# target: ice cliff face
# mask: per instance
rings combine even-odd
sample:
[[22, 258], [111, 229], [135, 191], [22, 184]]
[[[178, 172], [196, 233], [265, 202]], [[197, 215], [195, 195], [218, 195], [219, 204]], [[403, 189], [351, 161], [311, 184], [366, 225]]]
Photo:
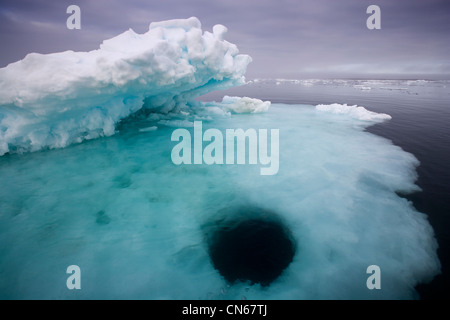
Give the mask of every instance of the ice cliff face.
[[88, 52], [75, 52], [71, 51], [49, 54], [30, 53], [22, 60], [0, 69], [0, 155], [10, 152], [34, 151], [44, 148], [57, 148], [88, 139], [114, 134], [116, 124], [122, 119], [143, 108], [155, 109], [159, 112], [166, 113], [196, 97], [213, 90], [224, 89], [244, 83], [244, 75], [251, 58], [247, 55], [239, 54], [237, 46], [223, 39], [228, 29], [221, 25], [215, 25], [212, 32], [202, 31], [200, 21], [194, 17], [186, 19], [164, 21], [150, 24], [148, 32], [139, 35], [131, 29], [102, 43], [99, 49]]

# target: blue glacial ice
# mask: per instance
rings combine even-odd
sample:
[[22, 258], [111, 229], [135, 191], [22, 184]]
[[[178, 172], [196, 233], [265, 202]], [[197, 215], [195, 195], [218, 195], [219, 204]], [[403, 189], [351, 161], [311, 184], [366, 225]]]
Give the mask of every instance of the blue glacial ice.
[[[223, 40], [225, 28], [217, 25], [211, 33], [201, 31], [199, 20], [192, 18], [151, 24], [149, 32], [141, 36], [129, 31], [103, 43], [99, 50], [87, 53], [32, 54], [0, 71], [1, 86], [0, 129], [0, 178], [0, 298], [57, 299], [402, 299], [418, 298], [413, 286], [432, 279], [440, 270], [433, 231], [425, 214], [418, 212], [410, 201], [398, 195], [421, 191], [415, 184], [417, 159], [389, 141], [364, 131], [369, 125], [389, 120], [390, 116], [372, 112], [362, 107], [337, 104], [316, 106], [277, 104], [249, 98], [226, 97], [220, 102], [199, 102], [192, 99], [208, 91], [241, 84], [249, 57], [238, 54], [235, 46]], [[215, 224], [228, 218], [242, 219], [246, 214], [241, 212], [234, 217], [224, 217], [223, 212], [243, 207], [260, 208], [274, 213], [289, 227], [297, 249], [292, 261], [279, 277], [266, 287], [246, 282], [228, 283], [211, 262], [206, 239]], [[175, 143], [171, 141], [171, 133], [180, 126], [192, 131], [193, 121], [202, 121], [204, 129], [279, 129], [279, 172], [272, 176], [261, 176], [259, 165], [173, 165], [170, 155]], [[66, 268], [74, 264], [81, 268], [81, 290], [68, 290]], [[366, 285], [369, 265], [379, 265], [381, 272], [381, 290], [369, 290]]]
[[244, 83], [244, 74], [251, 59], [248, 55], [239, 54], [237, 46], [224, 40], [227, 29], [220, 25], [215, 25], [212, 32], [202, 32], [200, 21], [194, 17], [187, 19], [151, 23], [148, 32], [139, 35], [131, 29], [102, 43], [99, 49], [88, 52], [77, 52], [69, 51], [51, 54], [29, 54], [22, 60], [0, 69], [0, 155], [10, 152], [34, 151], [44, 148], [57, 148], [85, 140], [114, 134], [116, 125], [119, 121], [142, 108], [152, 109], [166, 113], [194, 98], [213, 90], [224, 89]]

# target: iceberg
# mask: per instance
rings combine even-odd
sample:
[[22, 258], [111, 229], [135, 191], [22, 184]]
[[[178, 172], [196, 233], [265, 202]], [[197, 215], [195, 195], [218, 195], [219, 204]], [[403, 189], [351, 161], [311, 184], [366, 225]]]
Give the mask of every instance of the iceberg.
[[144, 108], [166, 114], [180, 105], [184, 105], [195, 98], [214, 90], [225, 89], [245, 83], [244, 73], [252, 57], [240, 53], [236, 45], [224, 40], [227, 28], [221, 25], [213, 26], [213, 32], [202, 31], [200, 21], [194, 17], [187, 19], [179, 19], [151, 23], [146, 34], [137, 34], [131, 29], [113, 38], [103, 41], [99, 49], [88, 52], [76, 52], [70, 51], [48, 54], [29, 53], [24, 59], [0, 69], [0, 154], [39, 150], [43, 148], [57, 148], [81, 141], [114, 134], [119, 121]]
[[[357, 105], [335, 104], [323, 105], [279, 104], [246, 97], [224, 97], [221, 102], [199, 102], [196, 98], [211, 91], [245, 84], [244, 74], [251, 57], [240, 54], [236, 46], [224, 40], [227, 28], [216, 24], [211, 32], [203, 32], [198, 18], [151, 23], [147, 33], [138, 34], [131, 30], [103, 42], [99, 49], [89, 52], [64, 52], [44, 55], [34, 53], [0, 70], [0, 155], [59, 148], [51, 151], [0, 157], [0, 176], [5, 187], [0, 189], [0, 299], [354, 299], [404, 299], [419, 298], [414, 286], [430, 280], [441, 271], [434, 232], [425, 214], [416, 210], [411, 202], [399, 195], [420, 191], [416, 184], [418, 160], [388, 140], [366, 132], [365, 128], [392, 118]], [[221, 133], [238, 128], [246, 132], [276, 130], [279, 141], [276, 148], [277, 170], [270, 178], [248, 162], [240, 166], [219, 164], [175, 165], [170, 154], [177, 142], [170, 137], [180, 126], [194, 135], [196, 121], [203, 121], [202, 128]], [[306, 86], [353, 86], [353, 80], [319, 80], [303, 81], [276, 79], [268, 84], [289, 82]], [[66, 289], [67, 266], [78, 265], [83, 274], [82, 289], [76, 292]], [[367, 284], [369, 267], [374, 265], [381, 270], [381, 290], [372, 290]], [[248, 261], [240, 266], [246, 271], [243, 277], [238, 263], [225, 263], [226, 273], [221, 262], [237, 252]], [[377, 83], [363, 83], [375, 88]]]
[[252, 98], [246, 97], [236, 97], [224, 96], [222, 103], [224, 107], [234, 113], [262, 113], [267, 112], [271, 104], [271, 101], [263, 101], [259, 99]]

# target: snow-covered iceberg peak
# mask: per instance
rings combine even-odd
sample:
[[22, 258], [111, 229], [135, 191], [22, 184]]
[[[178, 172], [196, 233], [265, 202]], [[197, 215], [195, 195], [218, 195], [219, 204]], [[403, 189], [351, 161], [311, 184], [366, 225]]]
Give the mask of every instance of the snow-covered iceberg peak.
[[0, 155], [10, 152], [32, 151], [47, 148], [65, 147], [69, 144], [114, 133], [117, 122], [144, 107], [168, 112], [178, 105], [213, 90], [224, 89], [245, 83], [244, 75], [251, 57], [239, 53], [237, 46], [223, 39], [228, 29], [221, 25], [215, 25], [212, 32], [202, 31], [200, 21], [194, 17], [151, 23], [148, 32], [139, 35], [131, 29], [102, 43], [99, 49], [88, 52], [76, 52], [70, 51], [48, 54], [30, 53], [22, 60], [0, 69]]

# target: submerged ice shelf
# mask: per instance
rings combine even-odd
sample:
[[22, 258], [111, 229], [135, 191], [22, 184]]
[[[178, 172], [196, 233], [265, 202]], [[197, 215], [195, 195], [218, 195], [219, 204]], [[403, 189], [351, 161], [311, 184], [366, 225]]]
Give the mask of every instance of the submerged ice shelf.
[[[139, 127], [154, 127], [155, 119], [136, 119], [122, 124], [117, 135], [49, 151], [0, 157], [0, 175], [7, 188], [0, 188], [0, 267], [2, 274], [0, 281], [0, 298], [65, 298], [209, 299], [370, 299], [407, 299], [416, 297], [414, 285], [430, 279], [440, 271], [436, 253], [437, 244], [425, 215], [415, 210], [411, 203], [397, 194], [417, 191], [415, 167], [418, 163], [415, 158], [387, 140], [363, 131], [375, 121], [362, 120], [348, 115], [318, 110], [312, 106], [273, 104], [267, 113], [241, 114], [214, 117], [203, 121], [204, 127], [224, 131], [229, 128], [278, 128], [280, 132], [280, 168], [277, 176], [261, 176], [256, 166], [208, 165], [175, 166], [170, 160], [172, 127], [161, 125], [155, 130], [140, 131]], [[207, 240], [212, 231], [220, 229], [224, 221], [245, 221], [252, 207], [261, 209], [259, 219], [267, 211], [274, 213], [288, 228], [296, 248], [293, 259], [277, 278], [265, 286], [238, 281], [231, 283], [215, 268]], [[75, 293], [65, 288], [65, 267], [78, 264], [82, 271], [82, 289]], [[368, 290], [366, 268], [374, 264], [381, 268], [382, 290]]]

